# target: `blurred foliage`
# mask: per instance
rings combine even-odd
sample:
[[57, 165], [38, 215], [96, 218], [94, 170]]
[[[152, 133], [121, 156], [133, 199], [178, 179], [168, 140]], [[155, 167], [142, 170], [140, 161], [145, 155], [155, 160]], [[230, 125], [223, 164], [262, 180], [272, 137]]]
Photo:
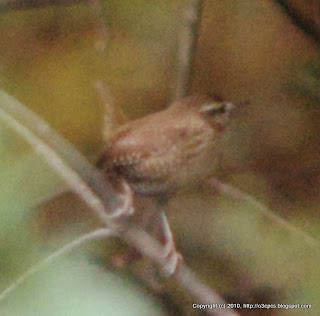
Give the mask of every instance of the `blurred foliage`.
[[4, 302], [0, 305], [0, 313], [5, 316], [20, 315], [26, 316], [37, 315], [55, 316], [59, 315], [64, 316], [75, 315], [79, 316], [96, 315], [128, 315], [129, 310], [131, 315], [164, 315], [160, 308], [154, 305], [148, 296], [142, 292], [138, 292], [134, 286], [129, 281], [122, 278], [111, 273], [106, 273], [87, 263], [83, 260], [65, 260], [58, 262], [39, 273]]
[[[276, 210], [278, 214], [316, 238], [320, 239], [319, 202], [320, 169], [319, 46], [291, 21], [274, 1], [215, 1], [205, 1], [192, 78], [192, 93], [213, 93], [231, 101], [250, 100], [250, 106], [238, 112], [226, 136], [221, 163], [217, 173], [220, 179], [241, 188]], [[97, 18], [91, 6], [81, 3], [68, 6], [58, 5], [19, 10], [0, 11], [0, 86], [39, 114], [88, 156], [93, 156], [101, 150], [102, 138], [103, 104], [94, 88], [94, 82], [103, 78], [114, 97], [116, 106], [120, 106], [130, 118], [136, 118], [165, 107], [170, 99], [175, 85], [177, 41], [183, 5], [188, 1], [102, 0], [107, 26], [107, 48], [101, 53], [95, 49]], [[250, 203], [237, 203], [230, 198], [215, 195], [208, 187], [197, 192], [182, 192], [170, 202], [168, 213], [178, 240], [178, 246], [189, 264], [210, 284], [234, 302], [289, 303], [315, 304], [312, 310], [272, 311], [274, 315], [318, 315], [320, 294], [319, 251], [306, 244], [304, 240], [264, 217]], [[55, 236], [67, 231], [69, 237], [79, 230], [71, 223], [79, 218], [78, 205], [72, 202], [60, 204], [55, 202], [42, 213], [33, 211], [39, 203], [48, 199], [61, 180], [11, 131], [0, 125], [0, 209], [1, 284], [6, 285], [40, 256], [39, 245], [52, 231]], [[32, 310], [44, 315], [62, 315], [64, 307], [67, 315], [97, 315], [106, 310], [120, 281], [92, 267], [68, 261], [57, 264], [56, 270], [36, 276], [0, 309], [2, 315], [32, 315]], [[293, 8], [310, 15], [310, 7], [296, 0]], [[126, 298], [127, 288], [132, 286], [125, 283], [118, 298]], [[30, 304], [38, 294], [43, 297], [38, 306]], [[65, 287], [71, 295], [61, 295]], [[44, 225], [46, 229], [38, 230], [37, 225]], [[144, 300], [138, 294], [133, 300]], [[172, 288], [172, 296], [180, 296]], [[141, 310], [148, 311], [148, 302]], [[259, 315], [254, 311], [249, 315]]]

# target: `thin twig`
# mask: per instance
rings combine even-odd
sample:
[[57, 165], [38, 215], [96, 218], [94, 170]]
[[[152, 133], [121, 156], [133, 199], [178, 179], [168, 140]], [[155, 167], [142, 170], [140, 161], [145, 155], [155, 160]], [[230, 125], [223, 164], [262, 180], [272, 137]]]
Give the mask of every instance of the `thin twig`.
[[207, 181], [216, 188], [220, 192], [239, 200], [250, 203], [262, 214], [285, 229], [301, 237], [305, 240], [308, 245], [315, 247], [319, 247], [319, 241], [293, 225], [284, 219], [277, 215], [271, 210], [253, 197], [246, 193], [230, 185], [224, 183], [214, 178], [212, 178]]
[[51, 263], [62, 256], [68, 253], [77, 248], [85, 243], [90, 241], [95, 240], [106, 238], [112, 236], [112, 232], [108, 229], [104, 228], [102, 229], [98, 229], [92, 232], [86, 234], [80, 237], [73, 241], [66, 244], [62, 247], [49, 255], [34, 265], [16, 280], [8, 287], [0, 293], [0, 302], [3, 300], [20, 286], [27, 280], [34, 275]]
[[189, 0], [187, 6], [183, 12], [183, 24], [179, 33], [178, 49], [177, 72], [176, 86], [173, 93], [174, 93], [173, 99], [175, 100], [184, 97], [188, 92], [190, 88], [191, 84], [191, 73], [194, 62], [197, 45], [199, 34], [199, 29], [200, 23], [203, 4], [204, 0]]

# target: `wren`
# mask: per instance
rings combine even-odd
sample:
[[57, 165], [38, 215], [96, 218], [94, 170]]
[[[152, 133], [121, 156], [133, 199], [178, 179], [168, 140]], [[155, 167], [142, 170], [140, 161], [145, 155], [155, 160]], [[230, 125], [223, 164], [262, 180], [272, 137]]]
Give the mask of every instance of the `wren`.
[[219, 153], [219, 141], [229, 121], [230, 112], [235, 108], [234, 103], [215, 101], [210, 96], [191, 96], [172, 103], [167, 109], [161, 111], [127, 123], [114, 130], [106, 140], [106, 145], [99, 164], [107, 174], [125, 179], [129, 185], [136, 193], [144, 195], [165, 196], [189, 185], [199, 182], [213, 173]]

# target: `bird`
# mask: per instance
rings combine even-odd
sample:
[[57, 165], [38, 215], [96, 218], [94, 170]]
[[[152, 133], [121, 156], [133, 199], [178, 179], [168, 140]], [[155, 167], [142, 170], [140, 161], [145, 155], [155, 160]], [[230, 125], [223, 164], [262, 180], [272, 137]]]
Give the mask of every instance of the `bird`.
[[214, 99], [207, 95], [194, 95], [175, 101], [167, 108], [163, 110], [126, 123], [112, 131], [106, 139], [104, 149], [98, 164], [105, 174], [114, 179], [124, 179], [136, 194], [147, 196], [166, 197], [183, 188], [196, 183], [213, 174], [220, 151], [220, 140], [230, 120], [230, 114], [238, 105], [248, 103], [246, 102], [235, 104]]
[[[221, 145], [220, 141], [228, 125], [231, 112], [240, 105], [248, 102], [236, 104], [215, 99], [207, 95], [193, 95], [173, 102], [166, 109], [123, 124], [109, 133], [105, 140], [105, 145], [101, 156], [98, 165], [115, 186], [121, 187], [124, 181], [130, 187], [137, 197], [154, 197], [155, 207], [143, 208], [137, 219], [141, 226], [154, 235], [164, 246], [163, 257], [167, 259], [163, 269], [169, 276], [174, 272], [183, 258], [176, 250], [174, 239], [164, 211], [164, 207], [173, 194], [182, 189], [199, 183], [213, 174], [221, 151]], [[129, 249], [126, 255], [120, 257], [123, 262], [132, 262], [141, 256], [135, 249]]]

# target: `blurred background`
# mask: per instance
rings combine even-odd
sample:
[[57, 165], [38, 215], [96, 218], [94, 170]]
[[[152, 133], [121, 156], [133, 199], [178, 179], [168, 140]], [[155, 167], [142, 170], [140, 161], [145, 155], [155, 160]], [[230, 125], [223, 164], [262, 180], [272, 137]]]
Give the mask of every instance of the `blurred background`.
[[[216, 175], [220, 180], [244, 191], [270, 208], [276, 214], [316, 239], [320, 239], [320, 191], [320, 111], [319, 107], [320, 65], [320, 5], [315, 1], [308, 2], [271, 0], [254, 1], [210, 0], [203, 3], [196, 48], [192, 61], [190, 94], [210, 93], [231, 101], [250, 100], [250, 105], [238, 112], [228, 131], [221, 149], [222, 157]], [[101, 6], [97, 11], [90, 1], [35, 1], [11, 0], [0, 2], [0, 87], [41, 116], [93, 162], [103, 147], [104, 105], [94, 86], [96, 80], [103, 80], [111, 93], [116, 107], [122, 110], [131, 120], [167, 107], [171, 100], [176, 86], [179, 33], [183, 25], [183, 13], [190, 1], [182, 0], [108, 0], [99, 2]], [[167, 213], [177, 240], [178, 247], [187, 262], [206, 283], [210, 284], [231, 303], [258, 303], [313, 304], [310, 310], [241, 310], [242, 315], [319, 315], [320, 275], [318, 264], [320, 257], [319, 248], [311, 245], [298, 233], [289, 232], [285, 227], [262, 214], [253, 203], [236, 200], [229, 196], [218, 194], [205, 184], [200, 191], [177, 194], [169, 203]], [[2, 289], [46, 253], [94, 226], [95, 222], [82, 204], [70, 193], [56, 199], [54, 193], [62, 181], [24, 141], [5, 125], [0, 125], [0, 283]], [[107, 269], [109, 256], [123, 247], [115, 239], [104, 243], [90, 244], [67, 260], [62, 260], [35, 277], [0, 306], [1, 315], [128, 315], [123, 306], [136, 306], [129, 315], [172, 314], [196, 315], [188, 301], [170, 285], [165, 293], [155, 294], [129, 273]], [[105, 34], [101, 33], [101, 22], [106, 23]], [[35, 301], [35, 295], [41, 295], [41, 303]], [[99, 50], [99, 40], [107, 46]]]

